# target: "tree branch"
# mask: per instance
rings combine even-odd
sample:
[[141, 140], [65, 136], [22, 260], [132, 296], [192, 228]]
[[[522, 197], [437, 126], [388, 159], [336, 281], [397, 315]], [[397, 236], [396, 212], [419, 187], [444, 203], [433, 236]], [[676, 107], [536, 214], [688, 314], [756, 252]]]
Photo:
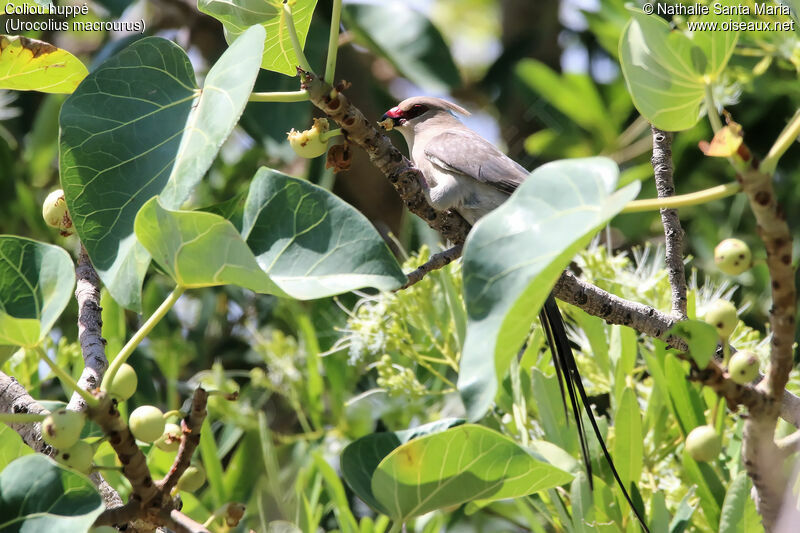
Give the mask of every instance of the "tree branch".
[[[49, 412], [29, 395], [23, 386], [14, 378], [0, 372], [0, 413], [15, 413], [48, 414]], [[54, 452], [53, 448], [43, 441], [41, 435], [41, 422], [16, 424], [18, 423], [7, 424], [22, 437], [24, 443], [37, 452], [52, 456]]]
[[748, 199], [757, 223], [757, 231], [765, 246], [767, 254], [766, 262], [771, 279], [772, 305], [770, 312], [770, 323], [772, 332], [769, 369], [765, 379], [757, 386], [773, 401], [759, 409], [752, 409], [744, 427], [743, 436], [743, 454], [745, 467], [753, 482], [756, 494], [756, 505], [767, 531], [771, 531], [777, 523], [788, 482], [783, 466], [782, 457], [774, 440], [777, 418], [781, 412], [781, 402], [793, 363], [793, 348], [795, 328], [796, 292], [792, 262], [792, 239], [784, 213], [777, 201], [772, 184], [772, 176], [758, 170], [749, 154], [749, 150], [743, 145], [738, 154], [747, 164], [737, 176]]
[[458, 245], [433, 255], [427, 262], [411, 272], [407, 274], [408, 281], [398, 290], [403, 290], [420, 281], [429, 273], [442, 268], [459, 258], [462, 255], [463, 245]]
[[[687, 318], [687, 290], [684, 267], [683, 246], [682, 248], [683, 234], [677, 209], [665, 209], [661, 208], [660, 212], [665, 235], [666, 249], [666, 255], [665, 260], [672, 293], [672, 315], [678, 320], [683, 320]], [[660, 199], [674, 196], [675, 192], [673, 177], [673, 170], [671, 146], [672, 135], [651, 125], [652, 137], [652, 163], [658, 196]]]
[[[105, 352], [105, 341], [101, 335], [102, 325], [100, 299], [100, 281], [84, 247], [81, 244], [76, 272], [77, 282], [75, 294], [78, 305], [78, 335], [81, 347], [81, 351], [84, 361], [84, 368], [78, 381], [78, 385], [84, 390], [90, 391], [99, 387], [108, 364]], [[71, 398], [67, 408], [78, 411], [85, 411], [87, 407], [85, 400], [75, 391]]]
[[206, 409], [208, 394], [204, 389], [198, 387], [195, 391], [193, 397], [191, 411], [181, 422], [182, 436], [180, 446], [174, 462], [164, 479], [156, 483], [163, 494], [168, 495], [176, 485], [179, 479], [189, 465], [200, 440], [200, 433], [202, 425], [207, 415]]
[[95, 407], [89, 406], [87, 412], [92, 420], [101, 428], [122, 464], [124, 476], [130, 481], [132, 489], [131, 500], [137, 500], [145, 509], [155, 499], [158, 506], [162, 502], [157, 498], [159, 492], [153, 481], [146, 463], [146, 457], [138, 446], [126, 423], [121, 417], [115, 401], [105, 392], [98, 392], [99, 405]]

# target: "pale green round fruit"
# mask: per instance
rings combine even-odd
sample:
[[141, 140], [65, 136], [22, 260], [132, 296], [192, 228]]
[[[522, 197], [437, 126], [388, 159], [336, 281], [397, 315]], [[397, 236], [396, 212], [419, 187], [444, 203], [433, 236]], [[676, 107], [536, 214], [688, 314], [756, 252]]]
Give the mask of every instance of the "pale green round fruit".
[[107, 389], [110, 394], [122, 401], [129, 399], [136, 391], [138, 384], [138, 378], [135, 370], [131, 365], [124, 363], [119, 369], [115, 375], [113, 381], [108, 385]]
[[60, 450], [70, 448], [78, 441], [85, 422], [84, 414], [75, 411], [64, 409], [59, 409], [46, 417], [42, 424], [42, 436], [45, 442]]
[[135, 438], [143, 442], [152, 443], [162, 435], [165, 427], [165, 423], [162, 410], [150, 405], [145, 405], [137, 408], [129, 415], [129, 426], [131, 431]]
[[91, 474], [92, 465], [92, 461], [94, 454], [94, 448], [88, 443], [84, 441], [77, 441], [74, 445], [64, 450], [60, 450], [56, 456], [56, 460], [68, 467], [87, 475]]
[[733, 354], [728, 365], [728, 371], [732, 380], [739, 384], [746, 384], [751, 382], [758, 376], [759, 370], [759, 361], [756, 353], [744, 350], [740, 350]]
[[164, 451], [171, 452], [177, 451], [180, 445], [182, 433], [181, 429], [177, 424], [171, 423], [166, 423], [163, 434], [155, 443], [158, 448]]
[[731, 302], [724, 300], [717, 300], [709, 306], [705, 314], [705, 322], [715, 327], [721, 338], [727, 339], [735, 328], [738, 322], [737, 312], [735, 307]]
[[712, 426], [708, 425], [696, 427], [687, 435], [685, 445], [687, 451], [694, 460], [700, 462], [706, 462], [711, 461], [717, 458], [721, 451], [721, 438]]
[[296, 154], [304, 158], [315, 158], [327, 153], [327, 139], [325, 134], [329, 131], [329, 125], [327, 119], [315, 119], [312, 128], [301, 132], [292, 129], [287, 135], [290, 144]]
[[59, 189], [50, 193], [43, 202], [42, 211], [43, 218], [48, 226], [59, 229], [65, 234], [71, 234], [71, 229], [73, 224], [68, 212], [63, 190]]
[[202, 466], [198, 465], [190, 465], [184, 472], [179, 479], [177, 485], [178, 490], [192, 492], [198, 490], [204, 483], [206, 479], [206, 474]]
[[734, 276], [739, 275], [751, 268], [752, 264], [752, 256], [750, 248], [744, 241], [734, 238], [730, 238], [722, 241], [716, 246], [714, 255], [716, 264], [719, 269], [726, 274]]

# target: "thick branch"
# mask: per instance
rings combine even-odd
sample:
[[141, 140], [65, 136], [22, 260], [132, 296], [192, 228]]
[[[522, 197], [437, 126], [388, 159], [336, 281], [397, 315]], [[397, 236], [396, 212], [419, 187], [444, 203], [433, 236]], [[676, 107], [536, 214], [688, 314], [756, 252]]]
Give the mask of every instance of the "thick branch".
[[792, 263], [792, 239], [783, 209], [778, 203], [773, 189], [771, 176], [750, 168], [738, 176], [744, 192], [748, 198], [757, 223], [757, 231], [764, 243], [767, 255], [766, 262], [770, 274], [773, 304], [770, 310], [771, 339], [770, 370], [766, 379], [760, 384], [772, 397], [781, 395], [787, 383], [793, 360], [793, 348], [795, 329], [796, 293]]
[[89, 407], [87, 411], [92, 420], [101, 428], [122, 464], [124, 476], [130, 481], [132, 489], [131, 500], [137, 500], [145, 508], [155, 499], [158, 506], [162, 503], [156, 498], [159, 492], [153, 481], [146, 463], [146, 457], [137, 444], [127, 425], [120, 415], [115, 402], [105, 392], [100, 392], [97, 397], [100, 401], [97, 407]]
[[770, 312], [770, 322], [772, 333], [769, 370], [766, 378], [757, 386], [775, 401], [758, 410], [752, 409], [744, 427], [743, 436], [743, 454], [745, 467], [753, 482], [757, 497], [756, 505], [767, 531], [771, 531], [777, 522], [788, 482], [779, 450], [774, 441], [774, 434], [778, 415], [781, 414], [780, 403], [792, 367], [795, 326], [796, 294], [792, 264], [792, 238], [782, 209], [778, 203], [772, 184], [772, 176], [755, 169], [752, 159], [742, 157], [749, 165], [737, 176], [748, 199], [757, 223], [757, 232], [764, 243], [767, 254], [766, 262], [771, 279], [772, 305]]
[[[687, 319], [687, 290], [684, 267], [682, 243], [683, 239], [683, 233], [677, 209], [660, 209], [665, 236], [666, 250], [666, 263], [672, 294], [672, 315], [679, 320]], [[651, 162], [653, 167], [658, 196], [660, 199], [674, 196], [675, 192], [673, 177], [673, 170], [671, 146], [672, 138], [670, 134], [651, 125], [653, 144], [653, 148]]]
[[407, 274], [408, 281], [398, 290], [405, 289], [422, 280], [424, 276], [431, 272], [442, 268], [454, 261], [460, 257], [463, 249], [463, 245], [456, 245], [456, 246], [433, 255], [428, 261], [413, 271]]
[[[29, 395], [23, 386], [14, 378], [0, 372], [0, 413], [18, 413], [45, 414], [49, 412]], [[19, 434], [25, 443], [35, 451], [49, 455], [53, 455], [54, 449], [44, 442], [41, 436], [41, 422], [36, 423], [8, 424], [11, 428]]]
[[200, 433], [202, 425], [207, 415], [206, 405], [207, 405], [208, 394], [203, 388], [197, 388], [193, 395], [191, 411], [181, 424], [183, 432], [179, 449], [172, 467], [163, 480], [159, 481], [157, 485], [164, 495], [168, 495], [176, 485], [179, 479], [189, 465], [200, 440]]
[[[77, 383], [82, 389], [90, 391], [99, 387], [108, 364], [105, 352], [105, 341], [101, 335], [102, 325], [100, 299], [100, 282], [97, 274], [91, 263], [85, 248], [81, 246], [78, 264], [76, 268], [77, 285], [75, 292], [75, 296], [78, 303], [78, 335], [85, 366]], [[86, 411], [86, 401], [77, 393], [73, 393], [67, 408], [78, 411]]]

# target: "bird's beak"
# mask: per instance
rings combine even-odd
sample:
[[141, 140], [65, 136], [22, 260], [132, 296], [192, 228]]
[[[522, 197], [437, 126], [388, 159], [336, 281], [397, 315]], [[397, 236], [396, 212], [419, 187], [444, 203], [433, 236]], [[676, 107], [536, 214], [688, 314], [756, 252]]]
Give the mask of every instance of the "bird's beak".
[[394, 127], [398, 125], [399, 119], [390, 116], [386, 113], [380, 118], [382, 119], [378, 123], [384, 130], [389, 131], [393, 129]]

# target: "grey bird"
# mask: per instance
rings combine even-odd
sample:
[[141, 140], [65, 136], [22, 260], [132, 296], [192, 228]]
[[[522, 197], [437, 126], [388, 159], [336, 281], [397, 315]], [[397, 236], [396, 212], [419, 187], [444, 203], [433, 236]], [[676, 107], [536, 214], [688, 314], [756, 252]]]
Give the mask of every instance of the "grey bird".
[[386, 129], [396, 129], [401, 132], [407, 142], [411, 159], [425, 178], [424, 188], [427, 199], [434, 208], [441, 211], [454, 209], [472, 224], [504, 202], [528, 176], [528, 171], [507, 156], [478, 134], [464, 125], [453, 113], [469, 116], [469, 112], [457, 105], [439, 98], [419, 96], [407, 99], [384, 114], [382, 123]]
[[[494, 145], [463, 124], [454, 114], [469, 116], [469, 112], [455, 104], [436, 97], [417, 96], [404, 100], [384, 114], [380, 123], [387, 130], [396, 129], [401, 132], [407, 143], [411, 160], [424, 176], [423, 190], [431, 206], [440, 211], [452, 209], [473, 225], [482, 217], [501, 205], [530, 174], [527, 170], [497, 149]], [[592, 487], [591, 461], [579, 405], [580, 400], [614, 476], [644, 531], [649, 531], [638, 509], [634, 504], [620, 478], [605, 444], [590, 406], [567, 335], [563, 319], [554, 298], [551, 293], [539, 314], [552, 353], [565, 410], [568, 395], [575, 420], [589, 482]]]

